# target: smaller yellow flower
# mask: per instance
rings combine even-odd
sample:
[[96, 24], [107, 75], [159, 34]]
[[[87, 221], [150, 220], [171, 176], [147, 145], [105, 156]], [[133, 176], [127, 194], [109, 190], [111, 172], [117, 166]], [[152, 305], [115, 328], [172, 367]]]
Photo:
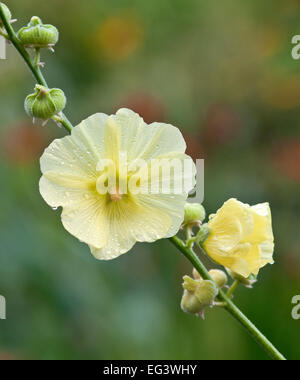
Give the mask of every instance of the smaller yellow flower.
[[232, 271], [246, 278], [252, 274], [257, 275], [260, 269], [269, 263], [273, 264], [274, 239], [272, 229], [271, 212], [268, 203], [258, 204], [254, 206], [250, 206], [235, 199], [229, 199], [208, 222], [210, 234], [204, 244], [204, 247], [211, 258], [216, 262], [228, 268]]

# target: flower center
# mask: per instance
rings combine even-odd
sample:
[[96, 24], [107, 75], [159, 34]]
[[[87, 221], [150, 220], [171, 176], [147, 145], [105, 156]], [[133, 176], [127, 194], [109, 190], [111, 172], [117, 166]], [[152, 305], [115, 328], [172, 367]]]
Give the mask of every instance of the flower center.
[[96, 182], [96, 188], [97, 192], [101, 195], [108, 195], [110, 200], [114, 202], [116, 202], [121, 201], [123, 197], [123, 193], [120, 187], [119, 180], [119, 178], [114, 175], [113, 176], [111, 171], [104, 171], [98, 178]]
[[115, 191], [111, 192], [109, 192], [110, 199], [114, 202], [118, 202], [118, 201], [122, 200], [122, 194], [120, 193], [118, 188], [116, 188]]

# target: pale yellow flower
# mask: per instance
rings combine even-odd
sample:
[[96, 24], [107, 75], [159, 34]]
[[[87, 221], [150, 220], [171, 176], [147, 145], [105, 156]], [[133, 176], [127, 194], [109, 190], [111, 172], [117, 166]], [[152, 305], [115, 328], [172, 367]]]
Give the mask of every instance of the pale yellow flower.
[[[137, 242], [152, 242], [158, 239], [175, 235], [179, 229], [184, 217], [184, 206], [188, 193], [195, 184], [195, 167], [190, 157], [185, 154], [186, 144], [179, 130], [171, 125], [159, 123], [146, 124], [140, 116], [127, 109], [121, 109], [115, 115], [95, 114], [74, 127], [70, 136], [53, 141], [41, 157], [41, 168], [43, 175], [40, 181], [40, 192], [47, 203], [54, 208], [61, 206], [63, 209], [61, 217], [64, 227], [73, 235], [90, 246], [92, 254], [97, 258], [106, 260], [114, 258], [128, 251]], [[171, 170], [168, 175], [154, 175], [149, 168], [154, 161], [169, 160], [174, 158], [184, 164], [188, 163], [189, 170], [181, 172]], [[164, 193], [161, 188], [168, 181], [184, 181], [186, 176], [192, 178], [191, 188], [183, 188], [180, 193]], [[106, 160], [115, 164], [117, 183], [112, 182], [112, 167], [102, 165]], [[149, 182], [159, 186], [157, 193], [148, 192]], [[129, 184], [133, 184], [140, 192], [130, 191]], [[102, 193], [106, 186], [108, 193]], [[125, 161], [124, 152], [127, 156]]]
[[273, 259], [274, 241], [272, 229], [271, 212], [268, 203], [258, 204], [254, 206], [250, 206], [235, 199], [229, 199], [208, 222], [211, 234], [205, 242], [204, 247], [211, 258], [216, 262], [228, 268], [234, 272], [244, 277], [248, 277], [251, 274], [257, 275], [260, 269], [268, 263], [273, 263]]

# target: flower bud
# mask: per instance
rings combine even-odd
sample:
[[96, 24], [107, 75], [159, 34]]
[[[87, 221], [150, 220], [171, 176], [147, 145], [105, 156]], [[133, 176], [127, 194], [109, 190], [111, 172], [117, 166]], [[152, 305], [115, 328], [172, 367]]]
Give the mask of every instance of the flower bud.
[[247, 278], [244, 277], [230, 270], [231, 269], [226, 268], [226, 270], [228, 273], [232, 278], [232, 279], [237, 280], [242, 284], [249, 288], [252, 288], [252, 285], [257, 282], [257, 278], [256, 276], [252, 274]]
[[222, 271], [217, 269], [213, 269], [209, 271], [209, 273], [212, 278], [216, 283], [219, 287], [220, 288], [222, 288], [227, 284], [228, 278], [225, 272]]
[[204, 208], [201, 204], [197, 203], [190, 203], [186, 202], [184, 208], [184, 219], [183, 224], [184, 226], [189, 225], [200, 225], [203, 221], [205, 218], [206, 213]]
[[[3, 11], [5, 16], [8, 21], [10, 21], [12, 17], [11, 13], [8, 7], [3, 3], [1, 3], [0, 6], [2, 6]], [[0, 28], [4, 27], [4, 25], [2, 20], [0, 17]]]
[[59, 89], [47, 89], [46, 87], [39, 85], [35, 85], [35, 93], [27, 96], [25, 100], [25, 110], [29, 115], [40, 119], [47, 120], [60, 112], [65, 108], [66, 102], [66, 98], [63, 91]]
[[27, 47], [38, 48], [52, 48], [58, 41], [59, 37], [59, 33], [56, 27], [52, 25], [43, 24], [40, 18], [36, 16], [34, 16], [26, 27], [21, 28], [18, 32], [18, 37], [23, 45]]
[[[222, 271], [217, 269], [213, 269], [209, 271], [209, 273], [213, 280], [215, 281], [219, 288], [223, 288], [227, 283], [228, 279], [227, 274]], [[194, 279], [198, 280], [202, 280], [202, 278], [201, 276], [195, 268], [193, 268], [193, 275]]]
[[189, 313], [203, 316], [204, 310], [205, 308], [214, 304], [214, 300], [218, 293], [218, 290], [214, 282], [207, 280], [195, 280], [188, 276], [183, 276], [184, 281], [183, 285], [184, 291], [183, 296], [181, 302], [181, 307], [183, 311]]

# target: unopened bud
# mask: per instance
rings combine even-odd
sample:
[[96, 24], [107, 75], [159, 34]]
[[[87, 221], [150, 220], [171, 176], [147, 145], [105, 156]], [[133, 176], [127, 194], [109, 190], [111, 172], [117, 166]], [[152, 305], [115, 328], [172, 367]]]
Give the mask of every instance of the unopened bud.
[[184, 291], [183, 296], [181, 302], [181, 307], [183, 311], [189, 313], [203, 316], [204, 310], [205, 308], [214, 304], [214, 300], [218, 293], [218, 290], [214, 282], [207, 280], [195, 280], [188, 276], [183, 276], [184, 281], [183, 285]]
[[27, 113], [35, 118], [46, 120], [50, 119], [55, 115], [62, 111], [65, 107], [66, 103], [66, 98], [63, 91], [59, 89], [48, 89], [45, 87], [40, 85], [36, 85], [35, 89], [35, 93], [27, 96], [25, 100], [25, 109]]
[[200, 225], [203, 221], [205, 218], [206, 213], [204, 208], [201, 204], [197, 203], [190, 203], [186, 202], [184, 208], [184, 219], [183, 224], [184, 226], [191, 225]]
[[219, 287], [220, 288], [222, 288], [227, 284], [228, 278], [226, 274], [226, 273], [221, 270], [215, 269], [213, 269], [209, 271], [209, 273], [212, 278], [216, 283]]
[[59, 37], [59, 33], [56, 27], [52, 25], [47, 24], [43, 24], [40, 18], [36, 16], [34, 16], [26, 27], [21, 28], [18, 32], [18, 37], [23, 45], [27, 47], [38, 48], [52, 48], [58, 41]]

